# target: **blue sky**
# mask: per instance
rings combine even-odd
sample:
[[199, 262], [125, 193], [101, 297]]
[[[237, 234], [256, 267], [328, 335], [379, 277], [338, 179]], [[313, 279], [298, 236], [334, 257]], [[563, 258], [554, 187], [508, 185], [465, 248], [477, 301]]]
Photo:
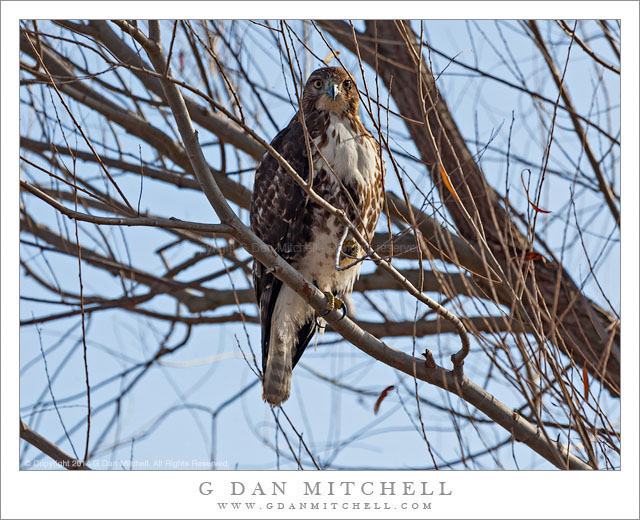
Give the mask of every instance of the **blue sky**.
[[[242, 353], [259, 355], [259, 326], [217, 323], [194, 327], [186, 345], [148, 371], [122, 403], [120, 418], [103, 441], [103, 447], [119, 444], [118, 449], [97, 453], [93, 464], [100, 469], [123, 468], [148, 460], [154, 469], [192, 469], [213, 458], [221, 469], [295, 469], [296, 464], [287, 457], [286, 439], [275, 431], [273, 414], [260, 398], [260, 388]], [[284, 409], [318, 461], [336, 468], [426, 468], [432, 465], [416, 421], [416, 405], [393, 392], [384, 402], [378, 415], [372, 414], [376, 395], [389, 385], [413, 387], [413, 381], [376, 362], [333, 334], [326, 334], [315, 349], [311, 345], [294, 373], [293, 395]], [[434, 71], [441, 72], [439, 86], [472, 151], [478, 150], [487, 180], [502, 193], [507, 182], [517, 209], [528, 210], [519, 176], [526, 166], [518, 157], [531, 162], [532, 183], [539, 180], [542, 151], [547, 135], [528, 97], [494, 81], [469, 77], [462, 68], [431, 52]], [[35, 327], [22, 327], [20, 348], [22, 373], [20, 391], [23, 418], [66, 450], [72, 452], [54, 408], [30, 418], [30, 406], [42, 396], [49, 401], [41, 352], [42, 344], [60, 413], [69, 432], [74, 448], [80, 455], [84, 448], [84, 375], [77, 317], [43, 324], [39, 335]], [[558, 95], [538, 54], [514, 22], [426, 21], [425, 38], [436, 50], [510, 81], [521, 72], [531, 88], [554, 100]], [[98, 386], [133, 363], [148, 360], [168, 330], [167, 324], [118, 311], [103, 311], [86, 322], [94, 408], [92, 427], [94, 442], [111, 419], [115, 404], [98, 408], [130, 383], [137, 372]], [[286, 99], [293, 88], [286, 70], [283, 78], [275, 45], [252, 25], [244, 34], [253, 73], [265, 72], [269, 90], [277, 95], [264, 94], [279, 129], [286, 125], [296, 109]], [[170, 188], [146, 178], [139, 206], [156, 214], [203, 222], [218, 221], [201, 192]], [[169, 234], [140, 228], [121, 230], [105, 229], [118, 258], [128, 258], [152, 272], [164, 270], [155, 250], [169, 241]], [[601, 109], [603, 93], [592, 96], [596, 77], [591, 60], [574, 46], [565, 77], [579, 114], [596, 114]], [[551, 211], [545, 237], [557, 251], [562, 246], [564, 222], [574, 216], [564, 206], [569, 199], [571, 182], [553, 176], [547, 179], [540, 206]], [[559, 112], [549, 168], [590, 173], [589, 166], [576, 141], [565, 128], [571, 125], [566, 113]], [[438, 462], [454, 460], [461, 455], [448, 414], [422, 405], [423, 420]], [[608, 214], [598, 210], [596, 197], [586, 193], [579, 199], [579, 217], [588, 230], [584, 235], [584, 246], [593, 258], [615, 226]], [[605, 294], [616, 311], [620, 310], [619, 234], [615, 230], [611, 247], [594, 267]], [[578, 283], [586, 279], [584, 293], [607, 309], [608, 303], [591, 278], [581, 242], [568, 246], [563, 262]], [[63, 286], [77, 288], [77, 261], [48, 254], [49, 267], [33, 248], [22, 246], [21, 258], [32, 259], [45, 274], [50, 268]], [[485, 468], [548, 467], [526, 447], [515, 445], [513, 456], [500, 455], [498, 463], [490, 454], [478, 460]], [[420, 164], [401, 159], [405, 181], [412, 197], [428, 190], [433, 209], [440, 205]], [[86, 294], [121, 295], [120, 283], [92, 267], [82, 266]], [[505, 432], [480, 426], [463, 429], [471, 453], [509, 437]], [[418, 338], [416, 352], [428, 346], [445, 366], [457, 343], [453, 336]], [[412, 319], [416, 303], [392, 293], [375, 293], [394, 317]], [[469, 411], [461, 401], [427, 385], [420, 385], [420, 395], [429, 401], [464, 413]], [[603, 72], [609, 86], [612, 132], [619, 135], [619, 93], [613, 73]], [[479, 382], [486, 374], [487, 362], [479, 348], [473, 350], [467, 366], [467, 376]], [[553, 24], [547, 24], [556, 61], [564, 63], [568, 41]], [[393, 117], [390, 124], [394, 145], [410, 154], [415, 153], [403, 126]], [[220, 260], [214, 257], [181, 274], [186, 281], [220, 269]], [[22, 300], [20, 310], [21, 319], [49, 314], [52, 306]], [[140, 179], [126, 174], [117, 180], [131, 200], [139, 200]], [[498, 379], [488, 386], [507, 405], [519, 406], [518, 398]], [[52, 227], [61, 219], [42, 204], [28, 198], [33, 213]], [[511, 139], [512, 159], [508, 181], [504, 161], [491, 147], [504, 147], [514, 115]], [[366, 389], [372, 396], [348, 392], [319, 379], [318, 374]], [[249, 157], [227, 153], [228, 169], [244, 169], [254, 165]], [[170, 264], [190, 257], [194, 250], [184, 246], [166, 252]], [[483, 31], [501, 53], [512, 53], [520, 71], [502, 61], [482, 36]], [[22, 273], [21, 296], [42, 295], [36, 284]], [[173, 312], [174, 300], [157, 296], [148, 308]], [[388, 343], [409, 353], [413, 350], [412, 338], [391, 338]], [[133, 157], [151, 155], [132, 138], [125, 145]], [[93, 132], [105, 130], [85, 109], [82, 124]], [[177, 325], [166, 344], [176, 345], [185, 337], [185, 327]], [[35, 130], [22, 104], [21, 131], [24, 136]], [[368, 306], [357, 300], [358, 318], [378, 319]], [[604, 58], [613, 61], [609, 48], [600, 40], [589, 42]], [[214, 416], [215, 410], [243, 388], [248, 388], [240, 399]], [[358, 71], [356, 59], [346, 51], [339, 55], [348, 69]], [[265, 119], [259, 128], [264, 138], [272, 138], [277, 130]], [[220, 165], [217, 146], [204, 148], [211, 165]], [[329, 51], [317, 36], [310, 46], [321, 57]], [[606, 150], [607, 143], [591, 130], [589, 135], [598, 150]], [[238, 289], [248, 287], [247, 279], [236, 272], [231, 276]], [[82, 176], [99, 175], [96, 165], [82, 164]], [[399, 190], [394, 175], [387, 175], [387, 190]], [[249, 188], [253, 182], [251, 171], [237, 177]], [[215, 288], [228, 288], [229, 280], [223, 277], [210, 284]], [[89, 246], [95, 231], [85, 227], [82, 237]], [[36, 453], [30, 448], [22, 460], [32, 466]], [[235, 309], [223, 308], [206, 315], [227, 315]], [[367, 68], [367, 84], [375, 85], [373, 73]], [[269, 445], [277, 442], [281, 450], [278, 458]], [[200, 140], [207, 143], [214, 137], [203, 132]], [[617, 401], [607, 403], [616, 417]], [[256, 103], [248, 91], [242, 101]], [[245, 305], [245, 312], [254, 316], [255, 308]], [[61, 134], [52, 126], [51, 130], [60, 143]], [[366, 126], [373, 127], [362, 110]], [[310, 71], [318, 65], [310, 59]], [[620, 171], [616, 166], [618, 192]], [[304, 467], [312, 467], [307, 456]]]

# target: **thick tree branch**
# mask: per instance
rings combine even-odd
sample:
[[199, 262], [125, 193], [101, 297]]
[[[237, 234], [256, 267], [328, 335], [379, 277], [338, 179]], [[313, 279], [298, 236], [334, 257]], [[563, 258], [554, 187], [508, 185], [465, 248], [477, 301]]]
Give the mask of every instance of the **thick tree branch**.
[[[61, 92], [99, 113], [109, 120], [115, 122], [131, 134], [146, 142], [188, 172], [191, 171], [189, 160], [181, 146], [165, 133], [138, 115], [120, 107], [78, 80], [62, 61], [50, 51], [44, 48], [42, 57], [37, 56], [25, 38], [21, 33], [21, 50], [35, 59], [41, 60], [42, 64], [64, 80], [56, 80], [56, 88]], [[211, 169], [213, 175], [227, 198], [233, 202], [239, 204], [243, 203], [247, 204], [250, 199], [250, 191], [246, 188], [216, 171]], [[50, 78], [45, 74], [29, 71], [44, 81], [49, 82]]]
[[83, 461], [76, 459], [59, 448], [59, 447], [30, 428], [20, 419], [20, 437], [27, 442], [54, 460], [64, 468], [70, 470], [90, 470], [91, 468], [85, 465]]
[[[160, 276], [156, 276], [137, 268], [123, 264], [100, 254], [88, 248], [82, 247], [82, 260], [114, 275], [141, 283], [150, 287], [156, 293], [163, 292], [169, 292], [181, 301], [184, 297], [187, 302], [193, 296], [188, 292], [190, 285]], [[37, 223], [30, 219], [20, 219], [20, 231], [29, 233], [51, 245], [55, 251], [73, 257], [77, 257], [77, 247], [75, 243], [57, 234], [43, 224]]]
[[[368, 21], [366, 33], [362, 34], [353, 31], [349, 25], [341, 21], [319, 22], [345, 47], [360, 55], [365, 62], [374, 67], [394, 98], [413, 141], [461, 235], [482, 254], [492, 254], [502, 264], [512, 289], [508, 304], [523, 313], [539, 320], [546, 336], [571, 357], [576, 364], [583, 366], [614, 395], [619, 395], [620, 381], [620, 357], [619, 334], [615, 330], [613, 339], [605, 332], [615, 320], [583, 296], [567, 272], [561, 267], [553, 267], [540, 260], [523, 262], [526, 253], [532, 251], [532, 246], [520, 232], [503, 205], [502, 200], [489, 185], [466, 145], [430, 70], [421, 54], [418, 39], [407, 22]], [[477, 279], [477, 283], [490, 293], [496, 289], [495, 280]], [[459, 197], [459, 201], [448, 188], [441, 167]], [[464, 206], [472, 208], [473, 220], [469, 219]], [[488, 244], [489, 250], [483, 249], [482, 244]]]
[[[163, 170], [145, 165], [131, 163], [118, 159], [114, 159], [103, 155], [100, 160], [107, 166], [139, 175], [142, 169], [144, 176], [172, 184], [179, 188], [184, 188], [200, 190], [200, 186], [196, 179], [188, 176], [181, 172], [167, 170]], [[93, 154], [71, 147], [63, 146], [59, 146], [53, 143], [43, 142], [34, 140], [27, 137], [21, 136], [20, 141], [20, 147], [41, 154], [45, 152], [49, 152], [54, 155], [63, 155], [89, 162], [97, 162], [96, 158]]]
[[[566, 448], [542, 435], [535, 427], [465, 377], [460, 371], [448, 372], [432, 363], [428, 368], [427, 363], [392, 349], [359, 327], [348, 318], [342, 319], [339, 311], [334, 310], [325, 317], [332, 327], [346, 339], [365, 352], [388, 365], [460, 396], [493, 419], [504, 428], [513, 433], [515, 438], [525, 443], [559, 468], [590, 469], [587, 465], [569, 452]], [[325, 310], [326, 300], [320, 291], [307, 281], [290, 265], [242, 224], [226, 202], [206, 164], [185, 104], [177, 85], [166, 79], [162, 82], [167, 100], [176, 120], [179, 131], [196, 175], [200, 182], [207, 197], [223, 223], [233, 227], [237, 238], [252, 255], [265, 266], [273, 269], [275, 275], [299, 294], [318, 312]], [[143, 44], [154, 67], [158, 72], [166, 70], [166, 62], [160, 46], [160, 27], [158, 21], [150, 21], [149, 26], [149, 40]]]
[[[420, 337], [457, 332], [450, 322], [441, 318], [433, 320], [403, 321], [377, 322], [369, 322], [357, 321], [357, 325], [377, 338], [388, 337]], [[530, 332], [529, 326], [505, 317], [499, 317], [490, 316], [486, 317], [462, 318], [462, 320], [468, 330], [479, 333], [494, 333], [498, 332], [523, 333]]]
[[459, 396], [499, 424], [506, 430], [512, 433], [516, 440], [524, 443], [557, 467], [561, 469], [592, 469], [589, 465], [573, 455], [561, 444], [546, 437], [534, 426], [516, 412], [499, 401], [493, 396], [472, 382], [465, 375], [443, 369], [435, 364], [429, 355], [426, 362], [392, 348], [358, 327], [348, 319], [338, 320], [334, 318], [330, 322], [333, 329], [361, 350], [384, 363], [411, 376], [434, 385]]
[[20, 180], [20, 187], [51, 206], [61, 213], [73, 220], [88, 222], [98, 225], [121, 226], [131, 226], [154, 227], [172, 229], [184, 229], [197, 231], [218, 236], [225, 236], [230, 235], [232, 231], [230, 227], [222, 224], [205, 224], [197, 222], [182, 221], [174, 218], [142, 217], [105, 217], [97, 216], [76, 211], [68, 208], [35, 186], [21, 179]]

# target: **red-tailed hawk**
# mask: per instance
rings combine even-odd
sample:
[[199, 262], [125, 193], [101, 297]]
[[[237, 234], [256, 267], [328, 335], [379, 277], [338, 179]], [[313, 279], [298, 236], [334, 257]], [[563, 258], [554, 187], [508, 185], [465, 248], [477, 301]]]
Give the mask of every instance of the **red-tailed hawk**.
[[[343, 209], [362, 236], [371, 241], [383, 203], [384, 166], [381, 158], [379, 145], [360, 122], [358, 89], [352, 76], [342, 68], [326, 67], [312, 72], [304, 87], [301, 108], [310, 140], [313, 169], [313, 189], [334, 207]], [[250, 213], [251, 228], [264, 242], [270, 245], [308, 280], [314, 282], [328, 297], [331, 302], [342, 303], [332, 295], [344, 295], [351, 292], [360, 270], [360, 263], [345, 270], [336, 270], [335, 263], [337, 249], [345, 229], [344, 223], [310, 200], [306, 193], [268, 152], [257, 168]], [[262, 332], [263, 397], [272, 405], [279, 405], [289, 397], [292, 370], [317, 329], [315, 312], [305, 301], [256, 261], [253, 272]], [[274, 139], [271, 144], [307, 183], [309, 178], [308, 148], [299, 110], [287, 126]], [[347, 234], [340, 257], [340, 267], [347, 266], [363, 253], [351, 236]]]

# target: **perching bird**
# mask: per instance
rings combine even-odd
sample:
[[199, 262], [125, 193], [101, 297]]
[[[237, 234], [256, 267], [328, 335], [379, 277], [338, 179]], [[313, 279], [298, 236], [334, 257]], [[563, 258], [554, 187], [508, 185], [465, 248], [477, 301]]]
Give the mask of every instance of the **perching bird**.
[[[358, 89], [352, 76], [343, 68], [327, 67], [312, 72], [304, 87], [301, 107], [284, 130], [278, 133], [271, 144], [307, 183], [310, 175], [307, 149], [311, 151], [313, 167], [313, 190], [335, 207], [344, 210], [361, 235], [370, 243], [383, 205], [384, 167], [378, 142], [367, 132], [360, 120]], [[335, 296], [349, 294], [359, 274], [361, 262], [341, 272], [334, 267], [337, 249], [345, 229], [345, 223], [309, 199], [307, 194], [268, 152], [257, 168], [250, 212], [251, 228], [266, 244], [270, 245], [308, 280], [316, 284], [329, 300], [329, 309], [342, 306], [343, 302]], [[263, 398], [272, 405], [279, 405], [289, 397], [293, 369], [318, 327], [314, 310], [299, 296], [255, 260], [253, 274], [262, 332]], [[364, 253], [349, 233], [345, 238], [340, 256], [340, 267], [347, 266]], [[301, 115], [301, 110], [310, 140], [307, 147]]]

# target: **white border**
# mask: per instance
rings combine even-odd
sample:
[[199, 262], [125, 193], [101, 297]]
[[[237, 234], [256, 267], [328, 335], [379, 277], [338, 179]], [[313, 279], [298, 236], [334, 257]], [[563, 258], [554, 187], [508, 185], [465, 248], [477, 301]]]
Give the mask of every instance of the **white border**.
[[[228, 481], [263, 482], [287, 480], [292, 490], [304, 480], [445, 481], [454, 494], [450, 497], [418, 498], [432, 502], [432, 509], [426, 512], [365, 510], [304, 511], [304, 517], [348, 516], [354, 518], [424, 517], [453, 518], [638, 518], [638, 252], [638, 66], [638, 2], [486, 2], [476, 2], [324, 2], [88, 2], [2, 2], [2, 127], [1, 212], [2, 238], [1, 351], [2, 385], [2, 518], [18, 518], [197, 517], [247, 517], [247, 511], [221, 513], [214, 504], [225, 499]], [[621, 472], [580, 473], [576, 472], [320, 472], [92, 472], [18, 472], [18, 305], [18, 131], [18, 19], [23, 18], [100, 18], [107, 17], [146, 18], [152, 4], [154, 14], [164, 18], [242, 18], [249, 14], [254, 18], [361, 18], [363, 14], [378, 18], [533, 18], [622, 18], [622, 137], [623, 141], [622, 164], [622, 309], [623, 454]], [[300, 518], [301, 511], [262, 510], [258, 514], [264, 518]], [[202, 481], [211, 481], [216, 493], [210, 496], [199, 495], [198, 486]], [[366, 500], [382, 502], [393, 497], [375, 496]], [[403, 501], [419, 500], [415, 497], [395, 497]], [[357, 501], [336, 495], [335, 500]], [[298, 500], [290, 493], [285, 500]], [[266, 497], [277, 503], [282, 498]]]

